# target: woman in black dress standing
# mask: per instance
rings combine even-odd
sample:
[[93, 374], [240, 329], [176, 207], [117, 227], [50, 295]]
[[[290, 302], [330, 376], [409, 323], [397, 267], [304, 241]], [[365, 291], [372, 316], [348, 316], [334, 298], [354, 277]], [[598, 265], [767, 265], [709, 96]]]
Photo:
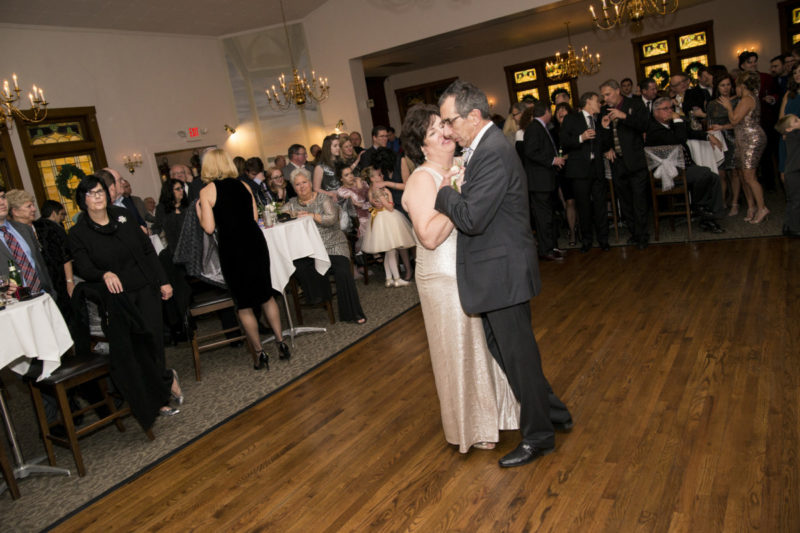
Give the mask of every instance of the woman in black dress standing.
[[291, 356], [288, 346], [283, 342], [279, 308], [274, 299], [270, 276], [269, 255], [265, 239], [257, 223], [257, 210], [255, 200], [248, 187], [236, 179], [237, 171], [230, 157], [223, 149], [213, 149], [203, 157], [201, 178], [208, 183], [201, 191], [197, 207], [197, 214], [201, 225], [208, 235], [217, 231], [220, 261], [222, 272], [237, 308], [237, 312], [253, 352], [259, 354], [256, 369], [269, 368], [267, 355], [263, 351], [258, 330], [258, 323], [254, 313], [254, 308], [261, 307], [274, 334], [281, 359], [287, 359]]

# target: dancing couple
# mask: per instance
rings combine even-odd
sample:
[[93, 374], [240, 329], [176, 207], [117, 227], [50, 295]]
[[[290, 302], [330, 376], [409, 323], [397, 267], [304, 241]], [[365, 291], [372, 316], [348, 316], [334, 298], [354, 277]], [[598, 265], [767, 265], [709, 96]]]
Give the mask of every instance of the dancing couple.
[[[531, 325], [530, 298], [539, 292], [540, 284], [537, 255], [529, 224], [528, 193], [524, 170], [512, 146], [490, 120], [487, 96], [473, 85], [457, 80], [441, 96], [438, 107], [422, 104], [409, 109], [401, 133], [406, 156], [419, 165], [408, 180], [402, 202], [411, 219], [418, 242], [416, 275], [446, 438], [464, 454], [472, 447], [491, 450], [499, 440], [499, 430], [519, 428], [523, 439], [513, 451], [498, 460], [501, 467], [521, 466], [555, 449], [554, 429], [569, 431], [573, 423], [568, 409], [554, 394], [542, 371], [539, 352]], [[455, 141], [465, 150], [462, 165], [454, 164]]]

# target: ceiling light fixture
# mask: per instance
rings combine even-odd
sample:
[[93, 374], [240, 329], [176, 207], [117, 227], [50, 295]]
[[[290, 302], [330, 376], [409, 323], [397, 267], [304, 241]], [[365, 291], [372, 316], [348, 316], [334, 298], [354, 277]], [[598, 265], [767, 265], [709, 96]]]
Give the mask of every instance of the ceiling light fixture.
[[560, 79], [569, 79], [577, 77], [581, 75], [591, 75], [598, 72], [601, 63], [599, 52], [594, 57], [589, 53], [587, 45], [581, 48], [580, 55], [576, 54], [572, 46], [569, 28], [570, 22], [565, 22], [568, 40], [568, 47], [566, 55], [562, 57], [559, 50], [555, 53], [555, 62], [547, 62], [545, 67], [546, 73], [549, 78]]
[[12, 74], [13, 84], [13, 89], [10, 88], [8, 80], [4, 80], [2, 92], [0, 90], [0, 121], [4, 121], [8, 129], [11, 130], [13, 115], [26, 122], [33, 123], [37, 123], [42, 121], [46, 118], [48, 102], [45, 100], [43, 89], [33, 84], [32, 91], [27, 94], [31, 105], [30, 109], [26, 111], [21, 110], [15, 105], [19, 100], [21, 90], [18, 85], [18, 79], [16, 74]]
[[[598, 19], [593, 5], [589, 6], [594, 25], [598, 28], [604, 30], [609, 30], [617, 26], [623, 26], [625, 17], [634, 26], [638, 26], [646, 16], [664, 16], [675, 12], [679, 6], [679, 0], [602, 0], [602, 17]], [[609, 13], [613, 9], [613, 14]]]

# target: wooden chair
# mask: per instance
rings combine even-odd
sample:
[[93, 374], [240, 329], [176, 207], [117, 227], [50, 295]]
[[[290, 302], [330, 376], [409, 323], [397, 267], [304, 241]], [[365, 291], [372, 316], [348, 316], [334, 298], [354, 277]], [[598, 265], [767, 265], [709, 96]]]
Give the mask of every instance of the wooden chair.
[[20, 498], [20, 492], [14, 473], [13, 467], [12, 467], [5, 450], [5, 446], [0, 442], [0, 471], [2, 471], [2, 477], [5, 482], [11, 496], [11, 498], [15, 500]]
[[[692, 241], [691, 212], [691, 208], [689, 192], [684, 169], [678, 169], [679, 173], [674, 180], [674, 187], [667, 191], [662, 190], [661, 180], [655, 179], [652, 170], [648, 171], [650, 179], [652, 198], [654, 221], [654, 240], [659, 242], [660, 234], [660, 218], [668, 216], [670, 217], [671, 228], [674, 232], [675, 226], [675, 217], [686, 217], [688, 232], [688, 240]], [[666, 205], [662, 210], [659, 200], [663, 200]]]
[[[187, 311], [185, 322], [185, 328], [190, 338], [196, 377], [196, 381], [201, 381], [201, 374], [200, 353], [209, 350], [241, 341], [244, 341], [253, 359], [254, 365], [257, 364], [257, 355], [250, 347], [240, 323], [235, 327], [220, 330], [198, 336], [191, 323], [191, 319], [229, 308], [233, 309], [235, 305], [229, 292], [221, 289], [216, 289], [194, 295], [194, 301]], [[226, 337], [226, 333], [239, 331], [239, 335], [231, 337]]]
[[[75, 461], [79, 476], [85, 476], [86, 470], [77, 440], [113, 422], [121, 433], [126, 429], [120, 419], [130, 414], [130, 408], [117, 409], [115, 399], [109, 394], [106, 379], [110, 373], [108, 357], [102, 354], [91, 353], [87, 354], [71, 356], [62, 360], [62, 365], [49, 377], [40, 381], [28, 380], [41, 433], [50, 465], [56, 466], [52, 442], [71, 449]], [[96, 380], [103, 396], [101, 400], [85, 407], [71, 410], [67, 394], [70, 389]], [[47, 390], [56, 398], [60, 415], [56, 422], [47, 422], [41, 390]], [[98, 420], [84, 427], [76, 428], [72, 418], [96, 409], [104, 406], [109, 413]], [[51, 430], [58, 425], [63, 425], [66, 437], [54, 435]], [[145, 432], [150, 441], [155, 437], [150, 429]]]
[[289, 288], [295, 312], [296, 321], [298, 325], [303, 325], [304, 323], [302, 312], [302, 308], [322, 308], [326, 309], [329, 318], [330, 324], [335, 324], [335, 319], [334, 312], [332, 306], [332, 299], [335, 295], [335, 290], [332, 290], [331, 300], [326, 300], [319, 303], [315, 303], [301, 302], [298, 285], [294, 276], [291, 276], [289, 283]]

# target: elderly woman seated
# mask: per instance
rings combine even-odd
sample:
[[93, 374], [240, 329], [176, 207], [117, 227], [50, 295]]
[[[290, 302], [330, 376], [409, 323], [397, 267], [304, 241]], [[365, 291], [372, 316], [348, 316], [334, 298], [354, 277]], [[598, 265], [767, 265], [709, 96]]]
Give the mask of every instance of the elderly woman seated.
[[[313, 191], [310, 173], [304, 168], [297, 168], [290, 174], [290, 181], [298, 196], [287, 201], [282, 210], [299, 217], [310, 216], [314, 220], [331, 261], [331, 269], [328, 273], [334, 274], [336, 284], [339, 315], [340, 320], [363, 324], [366, 320], [361, 306], [350, 263], [349, 248], [346, 236], [339, 227], [339, 209], [335, 201], [327, 195]], [[326, 276], [322, 276], [315, 271], [313, 259], [304, 258], [294, 261], [296, 269], [295, 275], [309, 302], [318, 302], [331, 299], [331, 289]]]

